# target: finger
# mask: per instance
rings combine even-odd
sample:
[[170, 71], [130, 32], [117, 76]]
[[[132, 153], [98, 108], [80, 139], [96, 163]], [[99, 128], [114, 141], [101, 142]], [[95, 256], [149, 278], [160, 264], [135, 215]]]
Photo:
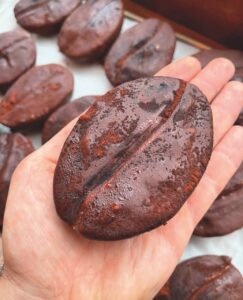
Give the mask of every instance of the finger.
[[157, 228], [156, 230], [165, 237], [171, 246], [171, 250], [176, 260], [181, 256], [185, 247], [188, 242], [193, 231], [196, 225], [200, 220], [212, 204], [213, 202], [239, 167], [243, 159], [243, 152], [238, 150], [243, 148], [243, 127], [239, 126], [233, 126], [230, 130], [217, 146], [214, 150], [206, 171], [196, 189], [176, 215], [170, 220], [169, 220], [167, 225]]
[[[177, 77], [185, 80], [189, 80], [197, 74], [201, 69], [199, 61], [195, 58], [191, 57], [187, 57], [176, 61], [167, 66], [155, 75], [160, 76], [166, 76]], [[78, 119], [77, 118], [72, 121], [63, 129], [55, 136], [38, 150], [37, 149], [37, 154], [41, 155], [41, 157], [46, 159], [54, 163], [56, 163], [60, 154], [60, 152], [65, 141]]]
[[158, 72], [155, 76], [168, 76], [177, 78], [188, 81], [192, 79], [201, 69], [201, 66], [199, 62], [196, 58], [192, 57], [188, 57], [179, 59], [166, 66]]
[[215, 146], [224, 135], [232, 126], [235, 122], [238, 117], [240, 112], [243, 107], [243, 84], [240, 82], [232, 81], [226, 84], [226, 85], [212, 103], [211, 106], [213, 115], [214, 131], [214, 144]]
[[200, 72], [200, 73], [191, 80], [191, 83], [195, 84], [206, 96], [208, 99], [210, 103], [213, 98], [214, 98], [227, 82], [231, 79], [233, 75], [235, 70], [234, 66], [232, 62], [224, 58], [218, 58], [213, 60]]
[[243, 126], [233, 126], [228, 132], [220, 142], [214, 149], [209, 163], [205, 173], [199, 184], [196, 189], [188, 200], [188, 204], [190, 207], [194, 222], [194, 226], [198, 223], [228, 182], [237, 170], [241, 163], [243, 159], [243, 151], [240, 149], [243, 149]]

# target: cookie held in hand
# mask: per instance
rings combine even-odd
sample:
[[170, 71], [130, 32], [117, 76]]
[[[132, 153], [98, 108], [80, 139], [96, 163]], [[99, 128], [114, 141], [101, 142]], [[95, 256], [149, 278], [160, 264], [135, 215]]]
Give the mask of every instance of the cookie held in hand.
[[149, 230], [166, 223], [169, 219], [173, 217], [196, 187], [205, 170], [211, 154], [213, 142], [212, 113], [207, 99], [197, 87], [179, 79], [164, 77], [154, 77], [135, 80], [121, 85], [102, 96], [79, 119], [66, 141], [64, 145], [56, 167], [54, 179], [54, 196], [56, 208], [60, 217], [67, 222], [77, 231], [90, 238], [104, 240], [116, 240], [131, 237]]

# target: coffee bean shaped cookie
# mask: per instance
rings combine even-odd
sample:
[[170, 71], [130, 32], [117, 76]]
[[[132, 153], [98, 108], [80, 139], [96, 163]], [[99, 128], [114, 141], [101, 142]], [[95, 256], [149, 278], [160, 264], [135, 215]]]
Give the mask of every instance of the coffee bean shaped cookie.
[[123, 20], [123, 6], [121, 0], [89, 0], [84, 4], [82, 5], [70, 15], [64, 23], [59, 34], [58, 41], [60, 50], [66, 55], [80, 61], [91, 61], [100, 58], [105, 54], [120, 32]]
[[31, 140], [30, 140], [21, 134], [17, 133], [12, 134], [0, 133], [0, 226], [2, 226], [4, 213], [11, 177], [15, 169], [21, 160], [29, 154], [34, 150]]
[[81, 0], [20, 0], [16, 5], [14, 9], [15, 16], [17, 21], [19, 25], [32, 32], [43, 34], [50, 34], [55, 32], [59, 29], [62, 22], [81, 4]]
[[0, 123], [13, 129], [25, 127], [31, 124], [35, 124], [43, 121], [51, 113], [68, 99], [72, 92], [73, 88], [73, 77], [70, 71], [60, 65], [52, 64], [47, 64], [49, 65], [38, 66], [31, 69], [18, 79], [2, 99], [0, 103]]
[[215, 201], [211, 207], [203, 218], [199, 223], [196, 228], [194, 232], [195, 235], [208, 237], [213, 236], [219, 236], [227, 234], [232, 232], [243, 227], [243, 162], [240, 167], [222, 192]]
[[112, 90], [100, 98], [80, 118], [64, 144], [55, 172], [54, 181], [54, 195], [56, 208], [60, 217], [67, 222], [77, 231], [90, 238], [104, 240], [116, 240], [133, 236], [152, 229], [166, 222], [174, 216], [197, 185], [204, 172], [211, 154], [213, 141], [212, 116], [210, 107], [206, 98], [195, 85], [173, 78], [153, 77], [140, 79], [126, 83]]
[[194, 257], [183, 262], [178, 265], [166, 284], [154, 299], [155, 300], [229, 300], [242, 300], [243, 292], [243, 279], [241, 273], [231, 264], [231, 260], [228, 256], [205, 255], [204, 256]]
[[5, 92], [6, 89], [21, 75], [35, 64], [36, 54], [36, 50], [34, 41], [30, 35], [23, 30], [14, 30], [0, 34], [0, 91]]
[[106, 74], [111, 83], [115, 86], [127, 81], [139, 78], [153, 75], [163, 67], [172, 61], [176, 40], [174, 31], [168, 23], [160, 21], [161, 20], [151, 18], [143, 21], [125, 32], [118, 38], [110, 50], [105, 60], [105, 68]]
[[45, 122], [42, 132], [42, 143], [46, 142], [50, 139], [69, 123], [71, 121], [82, 113], [94, 102], [98, 99], [98, 96], [84, 96], [76, 100], [66, 104], [62, 106], [52, 113], [48, 119]]

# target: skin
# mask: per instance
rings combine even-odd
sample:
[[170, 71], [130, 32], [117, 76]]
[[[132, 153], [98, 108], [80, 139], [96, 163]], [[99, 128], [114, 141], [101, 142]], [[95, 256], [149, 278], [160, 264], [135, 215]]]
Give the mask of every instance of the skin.
[[206, 95], [211, 103], [214, 120], [214, 150], [207, 169], [197, 188], [178, 213], [167, 224], [149, 232], [126, 240], [111, 242], [104, 242], [89, 240], [76, 233], [58, 217], [55, 210], [52, 192], [53, 173], [63, 144], [67, 136], [77, 120], [73, 121], [47, 143], [20, 163], [13, 176], [5, 214], [3, 236], [4, 265], [3, 274], [0, 280], [0, 299], [56, 299], [60, 300], [95, 299], [152, 299], [172, 273], [189, 240], [195, 226], [224, 187], [243, 160], [243, 152], [238, 150], [243, 148], [243, 127], [232, 126], [243, 106], [243, 84], [239, 82], [231, 82], [227, 83], [234, 73], [234, 68], [231, 62], [222, 58], [210, 62], [202, 71], [198, 60], [189, 57], [175, 62], [160, 71], [159, 75], [173, 76], [188, 80], [197, 85]]

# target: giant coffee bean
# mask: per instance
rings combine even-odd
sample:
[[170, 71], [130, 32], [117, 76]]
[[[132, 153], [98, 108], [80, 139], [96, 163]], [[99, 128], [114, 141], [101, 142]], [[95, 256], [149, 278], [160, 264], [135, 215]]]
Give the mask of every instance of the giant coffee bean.
[[77, 117], [82, 113], [94, 102], [98, 99], [98, 96], [85, 96], [66, 104], [62, 106], [51, 114], [49, 118], [46, 121], [43, 128], [42, 133], [42, 142], [44, 143], [46, 142], [56, 134], [72, 120]]
[[20, 161], [34, 150], [31, 140], [18, 133], [12, 134], [0, 133], [0, 226], [2, 226], [3, 218], [8, 192], [11, 177], [16, 167]]
[[243, 279], [241, 273], [231, 264], [231, 260], [228, 256], [205, 255], [187, 260], [179, 264], [164, 287], [161, 290], [154, 300], [229, 300], [242, 300], [243, 292]]
[[42, 34], [47, 34], [52, 33], [58, 30], [61, 24], [69, 14], [70, 14], [81, 4], [80, 0], [20, 0], [17, 4], [14, 9], [15, 16], [18, 24], [30, 31]]
[[59, 47], [62, 52], [68, 56], [82, 61], [88, 61], [96, 59], [104, 55], [118, 35], [122, 26], [123, 18], [123, 6], [121, 0], [89, 0], [71, 14], [64, 23], [59, 34], [58, 41]]
[[130, 237], [152, 229], [166, 222], [174, 216], [197, 185], [204, 172], [211, 154], [213, 141], [212, 118], [211, 110], [206, 98], [195, 85], [173, 78], [153, 77], [136, 80], [126, 83], [112, 90], [98, 99], [80, 118], [64, 144], [55, 172], [54, 181], [54, 195], [56, 208], [60, 217], [67, 222], [77, 231], [90, 238], [105, 240], [114, 240]]
[[[211, 50], [205, 50], [195, 54], [194, 56], [199, 60], [202, 66], [203, 67], [212, 60], [219, 57], [224, 57], [232, 61], [235, 66], [235, 73], [231, 80], [235, 80], [238, 81], [243, 82], [243, 53], [242, 51], [232, 50], [221, 50], [213, 49]], [[242, 125], [243, 127], [243, 110], [242, 110], [236, 122], [237, 125]]]
[[227, 234], [233, 232], [233, 231], [243, 227], [243, 162], [240, 167], [222, 192], [218, 197], [209, 210], [197, 226], [194, 232], [196, 235], [209, 237], [212, 236], [219, 236]]
[[73, 89], [73, 76], [69, 70], [59, 65], [53, 64], [46, 65], [40, 66], [31, 69], [16, 81], [3, 98], [0, 103], [0, 123], [13, 129], [22, 127], [42, 121], [53, 111], [67, 100], [71, 94]]
[[34, 42], [30, 35], [26, 32], [22, 30], [15, 30], [7, 32], [0, 34], [0, 90], [4, 91], [22, 74], [27, 70], [34, 65], [36, 57], [36, 51]]
[[110, 50], [105, 61], [105, 70], [108, 78], [111, 82], [115, 86], [127, 81], [139, 78], [153, 75], [163, 67], [172, 61], [176, 40], [174, 32], [170, 25], [157, 19], [147, 19], [128, 30], [119, 37]]

